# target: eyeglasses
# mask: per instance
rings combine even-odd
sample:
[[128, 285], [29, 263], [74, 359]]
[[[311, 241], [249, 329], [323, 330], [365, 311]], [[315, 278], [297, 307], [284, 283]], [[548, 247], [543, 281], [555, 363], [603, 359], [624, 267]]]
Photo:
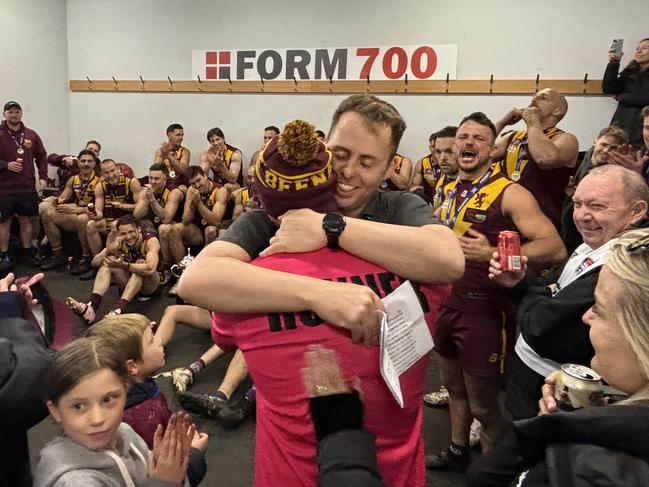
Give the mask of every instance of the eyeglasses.
[[629, 243], [625, 248], [631, 253], [635, 252], [639, 250], [645, 250], [649, 249], [649, 233], [643, 237], [633, 242]]

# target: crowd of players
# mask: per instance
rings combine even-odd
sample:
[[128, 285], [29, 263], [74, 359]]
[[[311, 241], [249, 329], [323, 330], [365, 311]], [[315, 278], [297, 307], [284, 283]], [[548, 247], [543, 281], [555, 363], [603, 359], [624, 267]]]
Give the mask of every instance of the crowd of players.
[[[67, 265], [71, 274], [95, 281], [89, 299], [68, 298], [67, 305], [89, 325], [100, 319], [97, 309], [113, 280], [122, 292], [108, 315], [124, 314], [131, 300], [149, 301], [161, 286], [171, 282], [169, 291], [194, 304], [168, 308], [155, 335], [166, 346], [178, 322], [214, 330], [216, 344], [197, 360], [172, 373], [183, 405], [234, 426], [255, 410], [255, 387], [234, 406], [227, 401], [250, 370], [257, 386], [263, 389], [267, 416], [275, 393], [258, 352], [270, 342], [233, 331], [207, 311], [268, 315], [272, 332], [297, 327], [280, 314], [274, 326], [270, 314], [313, 310], [316, 318], [350, 330], [355, 341], [375, 344], [377, 296], [390, 291], [366, 280], [363, 296], [338, 283], [321, 281], [318, 290], [269, 270], [322, 277], [322, 258], [307, 257], [328, 244], [374, 263], [396, 275], [427, 285], [453, 282], [451, 290], [433, 287], [422, 292], [451, 413], [451, 441], [448, 450], [426, 457], [427, 468], [463, 471], [469, 466], [469, 431], [473, 418], [481, 422], [480, 445], [488, 452], [502, 435], [505, 422], [498, 399], [507, 361], [512, 363], [507, 385], [508, 412], [516, 419], [533, 415], [543, 379], [558, 364], [570, 362], [588, 365], [593, 352], [580, 316], [593, 304], [597, 271], [620, 232], [645, 224], [649, 197], [647, 164], [649, 148], [649, 106], [641, 111], [643, 143], [633, 147], [625, 131], [614, 125], [603, 128], [588, 150], [580, 153], [577, 138], [557, 127], [569, 110], [565, 97], [551, 88], [536, 93], [526, 108], [513, 108], [494, 124], [481, 112], [471, 113], [456, 126], [447, 126], [429, 136], [430, 153], [415, 162], [396, 151], [406, 125], [392, 106], [370, 95], [357, 95], [343, 102], [335, 114], [327, 141], [319, 132], [317, 150], [328, 156], [336, 177], [335, 202], [340, 212], [323, 214], [325, 206], [310, 205], [299, 191], [316, 188], [320, 183], [295, 184], [310, 177], [305, 172], [287, 176], [266, 165], [281, 136], [278, 127], [265, 127], [263, 144], [244, 172], [242, 152], [225, 141], [224, 132], [215, 127], [206, 134], [210, 147], [199, 155], [199, 165], [190, 165], [191, 151], [183, 145], [183, 127], [174, 123], [167, 128], [167, 141], [156, 151], [148, 175], [137, 179], [129, 165], [100, 157], [101, 144], [93, 140], [77, 155], [48, 155], [38, 135], [23, 124], [20, 104], [6, 102], [0, 136], [0, 255], [3, 275], [12, 267], [8, 252], [12, 219], [18, 219], [19, 259], [46, 272]], [[239, 348], [216, 395], [194, 394], [187, 390], [204, 366], [221, 355], [223, 343]], [[422, 485], [417, 458], [409, 459], [410, 468], [397, 471], [384, 428], [375, 428], [382, 474], [390, 485]], [[502, 272], [495, 248], [501, 230], [515, 230], [521, 235], [524, 270], [519, 273]], [[295, 194], [291, 208], [305, 208], [281, 218], [264, 206], [258, 191]], [[302, 272], [280, 261], [265, 269], [247, 264], [259, 256], [271, 257], [279, 252], [306, 252]], [[406, 389], [407, 398], [419, 398], [404, 418], [421, 430], [421, 369]], [[257, 459], [256, 480], [273, 484], [272, 454]], [[48, 165], [57, 166], [56, 194], [43, 198], [48, 183]], [[33, 243], [45, 235], [49, 255], [34, 255]], [[258, 426], [258, 453], [267, 436], [273, 425]], [[193, 254], [217, 239], [191, 263], [186, 258], [188, 247]], [[341, 276], [360, 264], [350, 261], [347, 272], [332, 265]], [[523, 129], [510, 131], [505, 128], [523, 121]], [[409, 455], [418, 448], [414, 439], [406, 450]], [[308, 317], [300, 316], [300, 323], [313, 327]], [[396, 237], [394, 225], [406, 225]], [[381, 276], [380, 268], [364, 270]]]

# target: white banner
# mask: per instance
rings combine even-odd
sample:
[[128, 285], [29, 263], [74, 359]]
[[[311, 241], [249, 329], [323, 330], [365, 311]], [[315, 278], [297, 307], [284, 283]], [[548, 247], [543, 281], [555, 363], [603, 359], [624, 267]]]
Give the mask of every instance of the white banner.
[[399, 46], [277, 49], [225, 50], [192, 50], [192, 77], [207, 80], [323, 80], [379, 80], [403, 80], [407, 76], [409, 80], [423, 80], [456, 78], [457, 58], [457, 45], [422, 45], [418, 46]]

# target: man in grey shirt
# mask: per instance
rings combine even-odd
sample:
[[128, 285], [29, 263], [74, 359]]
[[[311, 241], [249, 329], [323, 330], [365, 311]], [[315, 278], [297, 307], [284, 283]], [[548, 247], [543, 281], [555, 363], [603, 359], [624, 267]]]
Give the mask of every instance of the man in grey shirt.
[[354, 340], [372, 344], [378, 341], [379, 320], [375, 311], [383, 309], [381, 301], [369, 288], [348, 283], [333, 282], [256, 267], [249, 264], [252, 259], [281, 252], [294, 253], [314, 251], [327, 245], [337, 246], [357, 256], [374, 263], [404, 278], [423, 283], [450, 282], [460, 277], [464, 270], [464, 258], [457, 237], [433, 216], [431, 208], [417, 196], [406, 192], [379, 193], [379, 187], [387, 176], [406, 124], [396, 109], [388, 103], [372, 95], [350, 95], [334, 112], [328, 143], [337, 180], [335, 200], [342, 214], [329, 213], [325, 215], [307, 209], [293, 210], [280, 217], [279, 228], [261, 211], [249, 212], [241, 216], [220, 239], [204, 249], [181, 277], [179, 295], [199, 307], [226, 313], [257, 313], [314, 311], [326, 322], [349, 329]]

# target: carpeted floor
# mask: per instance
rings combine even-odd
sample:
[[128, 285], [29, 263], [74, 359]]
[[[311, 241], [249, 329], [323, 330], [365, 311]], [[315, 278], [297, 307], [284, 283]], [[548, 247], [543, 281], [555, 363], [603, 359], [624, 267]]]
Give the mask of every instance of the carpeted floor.
[[[200, 429], [210, 434], [209, 446], [207, 455], [208, 473], [202, 485], [235, 487], [252, 485], [254, 458], [254, 422], [248, 422], [237, 429], [229, 431], [209, 420], [196, 418]], [[67, 296], [87, 300], [92, 286], [92, 281], [81, 281], [63, 271], [48, 272], [44, 282], [54, 299], [58, 300], [57, 311], [57, 334], [54, 339], [57, 348], [74, 336], [83, 333], [84, 327], [78, 319], [67, 311], [62, 304]], [[211, 340], [208, 332], [180, 326], [166, 350], [166, 364], [164, 370], [170, 370], [177, 366], [187, 364], [189, 360], [196, 358], [210, 346]], [[424, 407], [424, 437], [427, 451], [438, 451], [447, 445], [449, 434], [448, 410]], [[59, 429], [51, 418], [47, 418], [30, 431], [30, 447], [33, 465], [37, 461], [39, 452], [43, 445], [59, 433]], [[208, 392], [213, 390], [223, 376], [231, 354], [207, 368], [198, 378], [193, 390], [199, 392]], [[175, 299], [167, 297], [166, 290], [163, 294], [146, 303], [133, 302], [130, 311], [143, 313], [153, 321], [159, 321], [166, 307], [175, 303]], [[462, 485], [462, 475], [449, 473], [429, 473], [427, 485], [439, 487]], [[158, 382], [166, 396], [172, 409], [178, 409], [169, 378], [160, 378]], [[427, 391], [438, 387], [439, 381], [436, 365], [432, 360], [427, 377]], [[111, 287], [99, 312], [105, 314], [118, 295], [116, 287]], [[246, 383], [235, 394], [240, 395], [246, 391]]]

